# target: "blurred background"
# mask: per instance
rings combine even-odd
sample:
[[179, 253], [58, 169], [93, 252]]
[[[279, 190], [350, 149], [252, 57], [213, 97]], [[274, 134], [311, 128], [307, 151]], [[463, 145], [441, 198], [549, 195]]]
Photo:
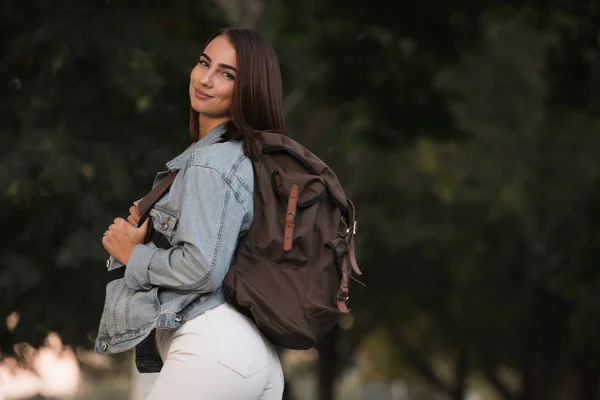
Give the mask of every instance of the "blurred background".
[[188, 145], [188, 78], [205, 41], [214, 30], [226, 26], [252, 27], [266, 35], [276, 49], [282, 69], [288, 132], [331, 165], [359, 210], [358, 256], [367, 287], [354, 286], [351, 291], [352, 316], [346, 317], [317, 350], [281, 352], [287, 378], [285, 399], [484, 400], [600, 400], [600, 5], [599, 0], [447, 1], [188, 0], [3, 0], [0, 13], [0, 236], [0, 399], [139, 399], [151, 386], [153, 375], [140, 377], [134, 370], [131, 353], [108, 357], [91, 352], [104, 300], [105, 252], [99, 239], [115, 216], [126, 216], [130, 203], [144, 195], [165, 163]]

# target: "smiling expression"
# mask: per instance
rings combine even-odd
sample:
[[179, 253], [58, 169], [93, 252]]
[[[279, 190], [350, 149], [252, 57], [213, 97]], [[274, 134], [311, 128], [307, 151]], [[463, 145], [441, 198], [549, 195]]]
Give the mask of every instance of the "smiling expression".
[[190, 79], [189, 93], [192, 108], [200, 114], [200, 120], [207, 119], [224, 122], [229, 119], [237, 70], [237, 58], [235, 49], [225, 36], [216, 36], [206, 47], [197, 64], [191, 72]]

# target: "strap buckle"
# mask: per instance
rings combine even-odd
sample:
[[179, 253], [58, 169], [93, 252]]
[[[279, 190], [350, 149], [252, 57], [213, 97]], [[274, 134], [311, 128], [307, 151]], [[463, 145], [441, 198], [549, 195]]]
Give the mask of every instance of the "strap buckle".
[[356, 235], [358, 231], [358, 222], [355, 220], [354, 220], [351, 228], [348, 226], [346, 230], [346, 235], [352, 233], [352, 235]]
[[347, 291], [349, 288], [350, 287], [346, 284], [342, 284], [338, 290], [336, 297], [337, 300], [342, 301], [346, 304], [348, 303], [349, 299], [349, 295], [345, 296], [342, 296], [341, 294], [342, 290], [346, 289]]
[[339, 232], [339, 236], [345, 238], [347, 238], [349, 235], [354, 236], [358, 233], [358, 221], [354, 220], [352, 226], [349, 226], [346, 222], [345, 218], [343, 216], [341, 220], [341, 221], [344, 226], [346, 227], [345, 231]]

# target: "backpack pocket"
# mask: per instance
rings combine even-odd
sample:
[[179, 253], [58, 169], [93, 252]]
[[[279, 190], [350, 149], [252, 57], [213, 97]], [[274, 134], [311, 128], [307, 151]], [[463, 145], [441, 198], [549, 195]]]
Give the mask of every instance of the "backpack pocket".
[[343, 257], [347, 255], [347, 246], [344, 239], [338, 238], [325, 244], [327, 250], [322, 252], [318, 260], [315, 260], [314, 265], [315, 270], [312, 274], [311, 284], [307, 293], [304, 304], [306, 316], [311, 329], [317, 339], [321, 338], [335, 326], [341, 315], [336, 304], [336, 295], [340, 284], [342, 273], [341, 265]]
[[307, 174], [285, 175], [279, 171], [275, 171], [270, 175], [269, 190], [262, 193], [272, 197], [268, 207], [256, 208], [253, 223], [261, 226], [261, 233], [252, 235], [253, 245], [256, 255], [272, 263], [285, 267], [302, 267], [309, 263], [318, 251], [314, 233], [321, 202], [326, 196], [326, 188], [321, 177]]

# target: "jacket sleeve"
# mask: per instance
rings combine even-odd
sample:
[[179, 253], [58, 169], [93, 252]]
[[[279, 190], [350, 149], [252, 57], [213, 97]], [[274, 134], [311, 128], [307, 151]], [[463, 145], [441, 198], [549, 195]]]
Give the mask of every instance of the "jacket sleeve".
[[213, 292], [220, 287], [230, 265], [235, 249], [246, 212], [245, 208], [237, 198], [233, 189], [218, 171], [210, 167], [191, 165], [185, 170], [178, 225], [171, 242], [174, 246], [167, 250], [144, 245], [135, 245], [124, 274], [126, 283], [133, 290], [148, 290], [155, 286], [197, 293]]

